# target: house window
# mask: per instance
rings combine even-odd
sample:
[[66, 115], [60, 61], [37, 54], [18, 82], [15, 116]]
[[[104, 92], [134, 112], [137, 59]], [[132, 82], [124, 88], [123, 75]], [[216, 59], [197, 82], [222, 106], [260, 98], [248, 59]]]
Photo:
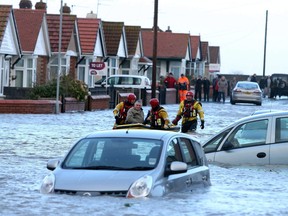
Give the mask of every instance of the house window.
[[115, 58], [109, 58], [108, 65], [108, 70], [107, 75], [109, 76], [117, 74], [118, 70], [117, 63], [117, 59]]
[[15, 81], [15, 87], [23, 87], [23, 70], [15, 70], [15, 72], [17, 79]]
[[15, 83], [15, 87], [32, 87], [36, 80], [36, 70], [35, 59], [31, 58], [22, 58], [15, 66], [15, 72], [16, 78]]
[[92, 79], [93, 79], [91, 75], [89, 73], [89, 63], [93, 60], [91, 59], [83, 59], [78, 65], [77, 75], [77, 79], [82, 81], [88, 85], [89, 87], [93, 87], [92, 83]]
[[180, 77], [181, 67], [181, 62], [171, 62], [171, 68], [170, 69], [171, 71], [174, 75], [174, 77]]
[[[50, 80], [57, 79], [58, 69], [58, 58], [56, 58], [51, 62], [50, 67]], [[60, 72], [60, 76], [68, 74], [66, 73], [67, 69], [67, 62], [66, 58], [61, 58], [61, 63], [60, 68], [61, 66]]]
[[124, 60], [124, 61], [122, 65], [122, 74], [127, 74], [128, 76], [130, 69], [130, 60]]

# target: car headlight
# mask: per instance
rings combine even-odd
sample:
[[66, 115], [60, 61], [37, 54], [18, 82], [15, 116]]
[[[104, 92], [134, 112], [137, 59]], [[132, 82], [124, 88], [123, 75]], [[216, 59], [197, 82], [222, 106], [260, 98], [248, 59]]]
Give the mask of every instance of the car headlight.
[[44, 194], [52, 193], [54, 190], [55, 181], [55, 177], [54, 174], [49, 174], [51, 175], [47, 175], [43, 180], [40, 188], [40, 192]]
[[151, 176], [144, 176], [134, 182], [129, 189], [129, 190], [126, 197], [129, 198], [135, 198], [144, 197], [148, 196], [150, 192], [152, 187], [153, 181]]

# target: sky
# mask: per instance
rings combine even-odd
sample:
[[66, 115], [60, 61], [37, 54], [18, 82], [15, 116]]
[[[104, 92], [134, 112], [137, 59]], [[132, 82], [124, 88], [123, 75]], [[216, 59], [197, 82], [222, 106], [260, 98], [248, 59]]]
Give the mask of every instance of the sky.
[[[190, 35], [200, 35], [202, 41], [208, 41], [210, 46], [220, 46], [221, 73], [226, 74], [245, 74], [270, 75], [274, 73], [288, 73], [285, 64], [288, 54], [288, 8], [285, 3], [287, 0], [246, 0], [237, 1], [233, 0], [177, 0], [158, 0], [158, 26], [163, 30], [167, 30], [168, 26], [175, 33], [190, 33]], [[152, 28], [154, 21], [154, 8], [155, 4], [154, 0], [63, 0], [63, 5], [66, 4], [71, 8], [71, 14], [75, 14], [79, 17], [86, 17], [86, 14], [91, 12], [96, 13], [104, 21], [120, 21], [127, 25], [136, 25], [145, 28]], [[51, 14], [58, 14], [60, 10], [61, 0], [43, 0], [47, 5], [47, 12]], [[9, 4], [18, 9], [20, 0], [10, 0]], [[33, 10], [35, 5], [39, 0], [32, 0]], [[265, 34], [266, 25], [267, 23], [267, 34]], [[264, 53], [266, 43], [266, 56]]]

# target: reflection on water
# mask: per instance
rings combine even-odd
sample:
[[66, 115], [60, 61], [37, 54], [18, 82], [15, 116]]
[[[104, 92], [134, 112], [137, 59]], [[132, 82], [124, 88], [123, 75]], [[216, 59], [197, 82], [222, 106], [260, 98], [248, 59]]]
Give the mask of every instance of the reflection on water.
[[[222, 166], [210, 165], [212, 186], [208, 188], [201, 188], [185, 193], [171, 194], [165, 197], [145, 199], [128, 199], [109, 197], [86, 197], [63, 195], [43, 195], [38, 192], [41, 181], [49, 172], [46, 168], [46, 162], [50, 159], [64, 156], [73, 143], [82, 136], [95, 131], [112, 128], [114, 119], [111, 110], [102, 111], [79, 113], [70, 113], [55, 115], [6, 115], [1, 115], [0, 134], [0, 155], [1, 161], [0, 165], [1, 173], [0, 178], [1, 198], [0, 211], [1, 215], [54, 215], [61, 211], [61, 215], [79, 215], [84, 213], [94, 215], [208, 215], [283, 215], [287, 214], [288, 187], [286, 183], [288, 176], [288, 166], [265, 166], [259, 167]], [[203, 103], [205, 114], [205, 130], [199, 130], [191, 135], [202, 141], [232, 122], [239, 118], [250, 114], [260, 107], [252, 105], [233, 106], [228, 104]], [[171, 120], [176, 116], [178, 105], [164, 105], [168, 112]], [[271, 104], [265, 100], [261, 109], [268, 109]], [[144, 112], [147, 113], [148, 107], [144, 107]], [[280, 100], [277, 105], [284, 106]], [[215, 107], [220, 109], [216, 112]]]

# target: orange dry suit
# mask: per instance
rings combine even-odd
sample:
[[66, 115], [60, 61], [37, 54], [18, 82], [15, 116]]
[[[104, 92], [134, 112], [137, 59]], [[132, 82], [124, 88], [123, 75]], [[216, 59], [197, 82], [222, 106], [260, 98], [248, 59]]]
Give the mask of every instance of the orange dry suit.
[[187, 90], [189, 90], [188, 85], [189, 87], [189, 81], [187, 77], [183, 76], [184, 77], [179, 77], [178, 81], [179, 97], [180, 102], [186, 99]]

